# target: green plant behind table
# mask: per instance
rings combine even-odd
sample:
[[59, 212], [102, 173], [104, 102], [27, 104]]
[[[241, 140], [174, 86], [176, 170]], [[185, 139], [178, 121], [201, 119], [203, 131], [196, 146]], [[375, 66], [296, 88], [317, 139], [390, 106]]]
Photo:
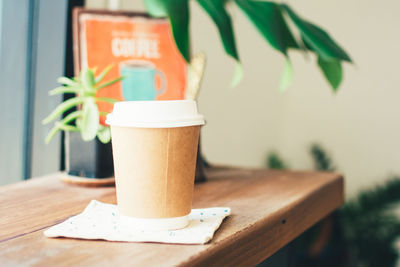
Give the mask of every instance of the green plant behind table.
[[81, 136], [84, 141], [91, 141], [97, 137], [102, 143], [108, 143], [111, 137], [109, 127], [101, 125], [99, 122], [100, 115], [108, 114], [98, 110], [97, 102], [115, 103], [117, 100], [111, 98], [97, 97], [96, 95], [100, 90], [121, 80], [124, 77], [120, 77], [107, 82], [101, 83], [112, 67], [108, 66], [97, 76], [95, 76], [96, 69], [83, 69], [78, 77], [71, 78], [61, 77], [57, 79], [58, 83], [64, 85], [49, 91], [49, 95], [55, 95], [67, 93], [72, 93], [76, 96], [63, 102], [47, 117], [41, 123], [47, 124], [55, 120], [72, 109], [77, 108], [62, 119], [54, 123], [54, 127], [50, 131], [46, 138], [46, 143], [49, 143], [54, 136], [60, 131], [80, 132]]
[[360, 266], [372, 267], [376, 266], [385, 267], [391, 267], [398, 266], [396, 263], [399, 256], [399, 252], [396, 246], [396, 242], [400, 236], [400, 221], [398, 216], [395, 211], [396, 206], [398, 206], [400, 199], [400, 177], [392, 177], [383, 184], [360, 192], [356, 197], [348, 201], [340, 210], [340, 217], [344, 231], [344, 238], [348, 241], [348, 245], [354, 253], [357, 264], [355, 266]]
[[280, 157], [277, 152], [271, 152], [268, 156], [266, 161], [268, 168], [273, 169], [283, 170], [288, 169], [288, 167], [286, 163]]
[[[300, 246], [298, 246], [301, 258], [296, 264], [296, 266], [322, 266], [326, 267], [333, 266], [364, 267], [395, 267], [399, 256], [399, 252], [395, 245], [397, 240], [400, 236], [400, 219], [396, 214], [395, 209], [400, 201], [400, 177], [396, 176], [387, 180], [384, 184], [360, 191], [355, 197], [347, 201], [331, 218], [337, 226], [330, 233], [330, 237], [327, 244], [320, 251], [319, 255], [310, 255], [310, 251], [319, 235], [322, 235], [324, 221], [315, 225], [300, 236], [297, 241]], [[314, 164], [316, 170], [323, 171], [334, 171], [335, 168], [332, 160], [321, 145], [313, 144], [310, 151]], [[287, 165], [276, 152], [270, 153], [269, 158], [273, 158], [273, 161], [269, 160], [269, 167], [274, 168]], [[346, 252], [340, 255], [345, 259], [338, 259], [338, 249]], [[338, 262], [343, 263], [338, 266]], [[278, 160], [279, 164], [275, 164]]]
[[[286, 4], [269, 1], [239, 0], [195, 0], [213, 20], [218, 30], [225, 52], [236, 61], [236, 69], [232, 85], [238, 84], [242, 76], [242, 69], [231, 18], [226, 6], [230, 2], [235, 4], [246, 16], [269, 45], [282, 54], [285, 58], [285, 67], [281, 78], [280, 89], [284, 89], [292, 82], [292, 69], [289, 57], [288, 50], [294, 50], [312, 53], [316, 55], [318, 66], [334, 91], [338, 89], [343, 77], [342, 61], [353, 62], [348, 54], [330, 36], [325, 30], [301, 17], [290, 7]], [[191, 58], [189, 28], [190, 13], [189, 8], [189, 0], [143, 0], [150, 15], [157, 17], [168, 17], [171, 24], [174, 39], [180, 52], [188, 63]], [[296, 39], [288, 25], [288, 20], [295, 26], [300, 34]]]

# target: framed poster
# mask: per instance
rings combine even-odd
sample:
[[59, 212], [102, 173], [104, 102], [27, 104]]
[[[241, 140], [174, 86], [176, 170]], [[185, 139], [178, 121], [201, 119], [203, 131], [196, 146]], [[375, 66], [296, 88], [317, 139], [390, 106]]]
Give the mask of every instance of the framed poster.
[[[168, 19], [152, 18], [144, 13], [95, 10], [90, 10], [82, 8], [75, 8], [73, 16], [74, 58], [74, 70], [76, 77], [82, 68], [95, 68], [101, 70], [113, 63], [113, 67], [104, 80], [105, 81], [113, 79], [121, 75], [126, 78], [122, 81], [99, 91], [98, 97], [109, 97], [121, 100], [175, 100], [184, 99], [187, 79], [187, 64], [179, 52], [174, 41]], [[100, 111], [112, 112], [112, 105], [107, 103], [98, 103]], [[104, 117], [100, 120], [104, 123]]]

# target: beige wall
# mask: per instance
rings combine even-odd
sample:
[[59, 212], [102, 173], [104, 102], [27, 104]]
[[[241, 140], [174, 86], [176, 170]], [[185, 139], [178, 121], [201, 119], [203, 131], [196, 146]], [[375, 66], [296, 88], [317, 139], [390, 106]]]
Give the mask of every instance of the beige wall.
[[[356, 62], [355, 66], [345, 65], [345, 80], [338, 93], [334, 95], [315, 66], [314, 58], [305, 59], [303, 55], [292, 53], [294, 72], [294, 84], [286, 93], [278, 93], [277, 88], [283, 64], [283, 57], [266, 45], [264, 41], [236, 7], [232, 9], [239, 50], [243, 62], [245, 73], [244, 79], [238, 87], [231, 89], [229, 85], [234, 66], [229, 58], [224, 55], [216, 29], [205, 13], [192, 0], [192, 38], [194, 51], [205, 51], [208, 56], [208, 64], [199, 103], [200, 109], [206, 116], [208, 124], [203, 130], [203, 147], [206, 157], [212, 162], [248, 166], [264, 166], [267, 152], [275, 149], [288, 161], [293, 168], [306, 169], [313, 167], [308, 153], [309, 145], [313, 142], [318, 142], [330, 151], [339, 168], [346, 176], [346, 193], [351, 194], [361, 188], [379, 182], [389, 174], [400, 174], [400, 76], [398, 65], [400, 61], [400, 37], [399, 33], [400, 19], [397, 13], [400, 8], [400, 2], [394, 0], [382, 2], [376, 1], [356, 1], [334, 0], [326, 1], [295, 0], [287, 2], [299, 13], [327, 29], [346, 49]], [[144, 10], [140, 0], [134, 1], [122, 1], [122, 7], [128, 9]], [[91, 0], [88, 4], [92, 5], [99, 0]]]

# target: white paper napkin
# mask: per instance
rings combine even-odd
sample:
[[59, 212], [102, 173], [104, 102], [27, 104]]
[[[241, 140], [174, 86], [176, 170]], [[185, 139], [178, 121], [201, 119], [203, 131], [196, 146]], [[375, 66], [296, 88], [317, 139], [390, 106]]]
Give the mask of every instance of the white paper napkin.
[[202, 209], [193, 209], [189, 215], [189, 225], [184, 229], [165, 231], [152, 231], [132, 229], [132, 227], [127, 227], [121, 223], [118, 210], [116, 205], [106, 204], [93, 199], [82, 213], [72, 217], [61, 223], [50, 228], [43, 233], [48, 237], [64, 237], [86, 239], [102, 239], [110, 241], [135, 242], [153, 242], [168, 243], [191, 244], [204, 244], [208, 242], [212, 239], [215, 232], [218, 229], [225, 217], [230, 216], [230, 208], [224, 207], [218, 207]]

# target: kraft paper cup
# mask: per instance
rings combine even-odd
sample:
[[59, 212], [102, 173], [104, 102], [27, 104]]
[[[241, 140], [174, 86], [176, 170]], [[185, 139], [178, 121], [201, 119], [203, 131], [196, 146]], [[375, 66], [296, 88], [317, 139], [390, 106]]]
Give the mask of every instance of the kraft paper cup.
[[184, 228], [187, 224], [192, 202], [198, 140], [200, 128], [204, 123], [204, 117], [197, 112], [196, 102], [188, 100], [180, 100], [178, 101], [139, 101], [119, 102], [115, 104], [113, 112], [109, 114], [106, 121], [111, 127], [118, 208], [124, 221], [138, 229], [161, 230], [168, 230]]

